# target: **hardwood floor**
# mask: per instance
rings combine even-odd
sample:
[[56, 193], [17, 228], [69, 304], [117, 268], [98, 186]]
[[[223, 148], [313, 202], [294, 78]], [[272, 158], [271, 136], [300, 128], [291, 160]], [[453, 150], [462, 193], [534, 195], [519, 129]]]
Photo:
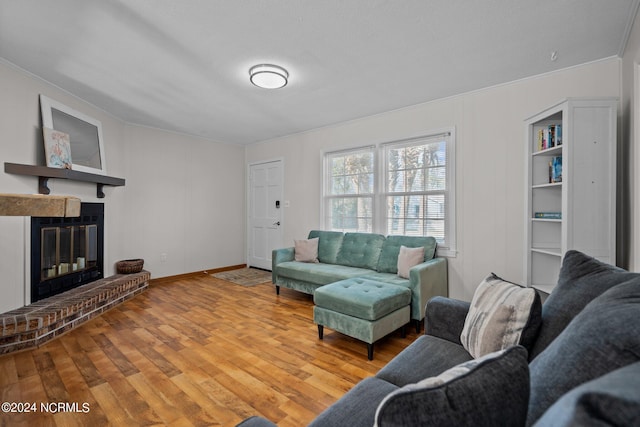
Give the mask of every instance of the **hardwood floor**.
[[312, 319], [312, 296], [285, 289], [277, 296], [271, 283], [245, 287], [204, 275], [151, 285], [147, 291], [74, 330], [36, 349], [0, 357], [1, 402], [14, 402], [14, 410], [28, 403], [32, 412], [0, 412], [0, 426], [74, 426], [127, 425], [232, 426], [251, 415], [261, 415], [282, 426], [304, 426], [361, 380], [374, 374], [392, 358], [418, 337], [413, 327], [407, 328], [407, 338], [401, 338], [398, 331], [376, 343], [374, 361], [368, 361], [364, 343], [327, 329], [321, 342]]

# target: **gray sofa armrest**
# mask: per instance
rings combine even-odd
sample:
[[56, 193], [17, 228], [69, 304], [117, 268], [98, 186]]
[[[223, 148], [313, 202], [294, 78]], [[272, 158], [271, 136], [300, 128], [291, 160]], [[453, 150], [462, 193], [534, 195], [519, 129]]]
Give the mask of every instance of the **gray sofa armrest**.
[[283, 262], [294, 261], [295, 257], [295, 247], [287, 247], [289, 248], [274, 249], [272, 252], [272, 283], [276, 283], [277, 271], [276, 266]]
[[464, 301], [442, 297], [435, 297], [430, 299], [426, 306], [425, 327], [425, 334], [435, 336], [461, 345], [460, 337], [468, 311], [470, 307], [470, 303]]
[[[411, 305], [413, 319], [419, 320], [425, 317], [425, 307], [428, 300], [435, 296], [448, 296], [448, 274], [447, 259], [442, 257], [437, 257], [413, 267], [410, 270], [410, 283], [413, 295]], [[419, 318], [417, 315], [419, 311]]]

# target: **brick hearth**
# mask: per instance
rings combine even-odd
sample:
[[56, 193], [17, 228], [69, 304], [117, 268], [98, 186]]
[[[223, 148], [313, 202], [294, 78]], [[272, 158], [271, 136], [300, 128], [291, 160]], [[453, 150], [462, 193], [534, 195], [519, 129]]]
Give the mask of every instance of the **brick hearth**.
[[30, 305], [0, 315], [1, 322], [0, 349], [0, 355], [39, 346], [56, 337], [99, 315], [105, 311], [142, 292], [147, 288], [151, 273], [144, 271], [133, 274], [119, 274], [90, 283], [52, 297], [44, 299]]

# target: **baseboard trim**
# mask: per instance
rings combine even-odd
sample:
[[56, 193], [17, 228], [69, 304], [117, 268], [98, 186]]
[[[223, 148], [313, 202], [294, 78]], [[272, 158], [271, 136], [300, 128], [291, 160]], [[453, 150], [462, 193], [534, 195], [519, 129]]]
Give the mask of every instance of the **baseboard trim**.
[[201, 271], [199, 271], [163, 277], [150, 279], [149, 281], [149, 285], [164, 284], [179, 280], [191, 278], [204, 275], [208, 275], [220, 272], [244, 268], [248, 265], [244, 264], [240, 264], [238, 265], [226, 266], [224, 267], [208, 269]]

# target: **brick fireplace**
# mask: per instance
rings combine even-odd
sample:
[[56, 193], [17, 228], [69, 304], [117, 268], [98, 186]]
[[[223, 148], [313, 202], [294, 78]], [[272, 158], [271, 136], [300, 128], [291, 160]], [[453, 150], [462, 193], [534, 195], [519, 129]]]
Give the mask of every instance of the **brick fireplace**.
[[39, 346], [93, 318], [144, 291], [149, 286], [150, 274], [147, 270], [131, 274], [117, 274], [104, 279], [104, 203], [82, 203], [78, 217], [31, 217], [31, 303], [21, 308], [0, 314], [0, 355]]
[[[4, 215], [31, 215], [31, 237], [30, 276], [26, 282], [27, 305], [4, 313], [0, 313], [0, 355], [37, 347], [65, 333], [149, 288], [150, 275], [148, 271], [104, 277], [104, 203], [82, 203], [73, 197], [25, 196], [16, 201], [14, 195], [5, 206], [11, 207]], [[44, 217], [32, 217], [31, 212], [43, 214], [60, 216]]]
[[98, 280], [42, 300], [26, 306], [0, 315], [0, 355], [6, 354], [39, 346], [65, 333], [121, 303], [143, 292], [149, 285], [150, 273], [144, 270], [138, 273], [130, 274], [119, 274]]

